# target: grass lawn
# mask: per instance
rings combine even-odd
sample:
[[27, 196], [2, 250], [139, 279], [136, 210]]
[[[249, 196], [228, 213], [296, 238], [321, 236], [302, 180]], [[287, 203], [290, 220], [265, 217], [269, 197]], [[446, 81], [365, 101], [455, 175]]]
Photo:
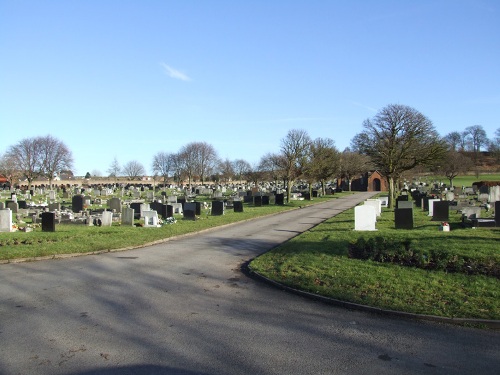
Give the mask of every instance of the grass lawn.
[[196, 221], [182, 219], [182, 215], [175, 215], [177, 220], [175, 224], [166, 224], [159, 228], [125, 227], [115, 223], [110, 227], [89, 226], [72, 224], [56, 224], [56, 232], [42, 232], [39, 227], [32, 232], [23, 232], [19, 231], [7, 233], [0, 233], [0, 260], [12, 260], [22, 258], [32, 258], [48, 256], [56, 254], [86, 253], [124, 248], [135, 247], [176, 236], [195, 232], [219, 226], [250, 219], [332, 199], [336, 199], [351, 193], [347, 192], [318, 198], [311, 201], [293, 201], [283, 206], [273, 205], [258, 207], [244, 204], [244, 212], [236, 213], [228, 209], [223, 216], [210, 216], [206, 210]]
[[459, 214], [450, 214], [451, 232], [439, 231], [440, 223], [432, 221], [420, 208], [414, 208], [414, 230], [394, 230], [393, 210], [385, 209], [377, 222], [377, 232], [354, 232], [354, 209], [349, 210], [333, 218], [252, 261], [250, 265], [251, 269], [269, 278], [294, 288], [337, 299], [385, 309], [455, 318], [500, 319], [500, 280], [498, 276], [474, 275], [416, 268], [392, 263], [385, 263], [369, 260], [353, 259], [348, 256], [350, 244], [359, 238], [382, 237], [384, 241], [401, 242], [411, 242], [413, 248], [429, 253], [452, 252], [459, 258], [466, 257], [478, 262], [483, 261], [498, 268], [500, 264], [500, 229], [462, 228]]
[[[480, 174], [478, 178], [474, 175], [459, 175], [453, 179], [453, 185], [457, 187], [465, 186], [467, 187], [472, 186], [473, 182], [486, 181], [500, 181], [500, 174]], [[440, 181], [446, 184], [449, 184], [449, 179], [444, 176], [434, 176], [427, 178], [429, 183], [435, 181]]]

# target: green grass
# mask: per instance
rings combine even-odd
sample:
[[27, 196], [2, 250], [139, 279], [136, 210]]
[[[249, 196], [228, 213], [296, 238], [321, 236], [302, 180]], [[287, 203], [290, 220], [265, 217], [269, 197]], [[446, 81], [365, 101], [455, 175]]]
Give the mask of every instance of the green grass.
[[[453, 185], [457, 187], [465, 186], [467, 187], [472, 186], [473, 182], [486, 181], [500, 181], [500, 174], [480, 174], [478, 178], [474, 175], [459, 175], [453, 179]], [[429, 184], [435, 181], [440, 181], [446, 184], [449, 184], [449, 179], [444, 176], [430, 176], [425, 179]]]
[[298, 289], [337, 299], [385, 309], [446, 317], [489, 319], [500, 320], [500, 282], [498, 278], [440, 271], [433, 271], [401, 266], [394, 264], [348, 258], [349, 243], [361, 237], [381, 236], [402, 241], [410, 239], [425, 251], [444, 249], [451, 249], [458, 254], [481, 258], [488, 257], [495, 262], [500, 262], [500, 229], [461, 228], [458, 213], [450, 217], [452, 232], [439, 231], [440, 223], [433, 221], [416, 207], [414, 217], [416, 227], [412, 230], [394, 230], [393, 211], [386, 208], [377, 223], [377, 232], [355, 232], [353, 209], [347, 211], [333, 218], [252, 261], [250, 265], [251, 269], [269, 278]]
[[181, 215], [176, 215], [177, 223], [170, 225], [166, 224], [159, 228], [125, 227], [115, 223], [110, 227], [89, 227], [84, 225], [70, 224], [56, 224], [56, 232], [42, 232], [39, 227], [32, 232], [23, 232], [19, 231], [7, 233], [0, 233], [0, 260], [11, 260], [21, 258], [32, 258], [62, 254], [85, 253], [140, 246], [146, 244], [176, 236], [195, 232], [215, 227], [279, 212], [344, 196], [352, 193], [342, 193], [318, 198], [311, 201], [293, 201], [283, 206], [272, 205], [259, 207], [255, 207], [245, 204], [243, 213], [236, 213], [228, 209], [223, 216], [211, 216], [205, 210], [196, 221], [182, 219]]

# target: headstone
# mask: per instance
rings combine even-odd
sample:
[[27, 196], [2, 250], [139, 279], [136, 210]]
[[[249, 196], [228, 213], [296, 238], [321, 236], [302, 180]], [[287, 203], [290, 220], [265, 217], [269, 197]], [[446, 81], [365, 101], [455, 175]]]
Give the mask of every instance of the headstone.
[[22, 200], [17, 202], [18, 204], [19, 209], [26, 209], [28, 208], [27, 203], [26, 201]]
[[49, 200], [55, 200], [56, 198], [56, 191], [52, 190], [50, 190], [49, 192], [48, 190]]
[[127, 207], [123, 207], [121, 211], [122, 212], [121, 221], [122, 225], [125, 226], [133, 226], [134, 224], [134, 209]]
[[449, 201], [454, 201], [455, 197], [455, 193], [453, 192], [447, 192], [446, 195], [446, 200]]
[[483, 185], [479, 187], [479, 194], [489, 194], [489, 187], [487, 185]]
[[201, 214], [201, 202], [194, 202], [195, 206], [195, 215], [196, 215], [200, 216]]
[[409, 196], [406, 193], [405, 195], [401, 195], [396, 198], [396, 201], [408, 201]]
[[122, 206], [121, 199], [116, 197], [113, 197], [107, 201], [107, 204], [110, 210], [110, 211], [121, 212]]
[[473, 207], [468, 207], [462, 208], [461, 212], [464, 219], [470, 220], [477, 219], [481, 217], [481, 207], [471, 206]]
[[383, 196], [385, 197], [381, 197], [377, 198], [381, 201], [381, 205], [385, 207], [387, 207], [389, 199], [389, 197], [387, 197]]
[[143, 211], [142, 214], [144, 218], [144, 227], [159, 227], [158, 213], [155, 211]]
[[270, 203], [270, 197], [267, 195], [265, 195], [261, 197], [262, 201], [262, 205], [264, 206], [265, 205], [269, 205]]
[[495, 218], [496, 226], [499, 227], [500, 227], [500, 201], [496, 201], [495, 204]]
[[83, 211], [84, 207], [84, 199], [83, 195], [74, 195], [72, 199], [72, 211], [76, 213]]
[[19, 203], [18, 205], [17, 201], [8, 201], [7, 204], [7, 208], [11, 210], [13, 214], [14, 213], [17, 213], [19, 208]]
[[376, 221], [376, 212], [375, 207], [368, 205], [355, 206], [355, 231], [376, 231], [375, 225]]
[[413, 229], [413, 208], [396, 208], [394, 212], [395, 214], [395, 228], [398, 229]]
[[166, 218], [173, 217], [174, 215], [174, 207], [171, 205], [166, 205]]
[[49, 203], [48, 207], [49, 211], [61, 211], [61, 204], [59, 203]]
[[224, 202], [222, 201], [213, 201], [212, 204], [211, 215], [215, 216], [219, 216], [224, 214]]
[[306, 200], [311, 200], [311, 194], [308, 192], [304, 193], [302, 193], [302, 195], [305, 201]]
[[0, 202], [0, 210], [6, 209], [5, 208], [5, 203], [4, 202]]
[[257, 207], [261, 207], [262, 205], [262, 196], [258, 195], [254, 195], [256, 196], [253, 196], [254, 206]]
[[243, 212], [243, 202], [241, 201], [234, 201], [233, 205], [234, 211], [235, 212]]
[[381, 201], [378, 199], [368, 199], [363, 203], [366, 205], [370, 205], [374, 207], [376, 211], [376, 216], [381, 216]]
[[177, 196], [168, 196], [167, 199], [167, 203], [177, 203]]
[[112, 226], [113, 211], [104, 211], [102, 214], [101, 223], [102, 221], [102, 226]]
[[43, 233], [44, 232], [55, 232], [55, 213], [53, 212], [44, 212], [41, 214], [41, 218], [42, 222], [41, 225]]
[[149, 203], [143, 203], [141, 204], [140, 205], [140, 217], [144, 217], [143, 212], [148, 211], [152, 210], [151, 209]]
[[173, 207], [174, 213], [181, 214], [183, 214], [183, 207], [182, 203], [173, 203], [171, 204]]
[[136, 202], [132, 202], [131, 204], [130, 202], [130, 208], [134, 210], [134, 218], [138, 219], [139, 218], [141, 217], [141, 203]]
[[11, 232], [12, 230], [12, 211], [9, 209], [1, 209], [0, 212], [0, 232]]
[[442, 221], [446, 222], [449, 221], [449, 202], [447, 201], [438, 201], [433, 203], [433, 211], [432, 220], [435, 221]]
[[196, 204], [193, 202], [188, 202], [184, 204], [183, 213], [184, 220], [185, 219], [192, 220], [196, 220]]
[[429, 199], [428, 203], [429, 207], [429, 212], [428, 216], [433, 216], [434, 206], [434, 202], [438, 202], [441, 200], [439, 199]]

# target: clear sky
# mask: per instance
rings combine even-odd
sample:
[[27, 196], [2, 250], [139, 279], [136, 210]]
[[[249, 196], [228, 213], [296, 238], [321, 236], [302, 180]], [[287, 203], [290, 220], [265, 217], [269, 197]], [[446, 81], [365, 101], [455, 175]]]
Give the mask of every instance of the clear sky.
[[73, 153], [75, 174], [80, 175], [96, 170], [105, 175], [115, 156], [121, 165], [133, 160], [140, 161], [150, 174], [153, 155], [160, 151], [176, 152], [188, 142], [203, 141], [212, 144], [222, 159], [244, 159], [255, 165], [266, 152], [278, 152], [281, 140], [290, 129], [305, 129], [311, 137], [332, 138], [341, 151], [362, 128], [363, 121], [388, 104], [405, 104], [418, 110], [431, 119], [441, 136], [474, 125], [482, 125], [490, 138], [500, 126], [500, 0], [354, 0], [350, 1], [330, 0], [170, 0], [0, 0], [0, 153], [24, 138], [49, 134], [64, 142]]

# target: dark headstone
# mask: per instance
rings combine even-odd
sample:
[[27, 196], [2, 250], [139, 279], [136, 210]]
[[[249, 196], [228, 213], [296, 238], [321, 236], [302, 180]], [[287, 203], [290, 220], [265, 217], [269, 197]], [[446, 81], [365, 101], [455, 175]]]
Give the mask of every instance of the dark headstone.
[[19, 209], [26, 209], [28, 208], [27, 203], [26, 201], [20, 200], [22, 201], [18, 201]]
[[174, 207], [171, 205], [166, 205], [166, 218], [173, 217], [174, 215]]
[[83, 195], [74, 195], [72, 199], [72, 211], [76, 213], [83, 211], [84, 205], [84, 199]]
[[447, 201], [435, 201], [437, 202], [433, 202], [433, 213], [432, 220], [435, 221], [443, 221], [447, 222], [449, 219], [449, 202]]
[[186, 205], [186, 198], [184, 197], [177, 197], [177, 203], [181, 203], [182, 205], [183, 210], [184, 208], [185, 203]]
[[270, 203], [270, 197], [266, 195], [261, 197], [262, 199], [262, 205], [269, 205]]
[[421, 206], [423, 211], [429, 211], [429, 201], [430, 197], [426, 196], [422, 198], [421, 203], [422, 201]]
[[135, 219], [139, 219], [140, 218], [141, 210], [141, 203], [136, 202], [132, 202], [131, 204], [130, 202], [130, 208], [134, 209], [134, 217]]
[[500, 227], [500, 201], [496, 201], [495, 204], [495, 218], [496, 226], [499, 227]]
[[253, 198], [254, 206], [258, 207], [262, 206], [262, 198], [264, 197], [260, 196], [254, 196]]
[[243, 212], [243, 202], [241, 201], [234, 201], [233, 205], [234, 209], [234, 212]]
[[162, 208], [163, 204], [159, 202], [151, 202], [150, 205], [150, 209], [155, 211], [159, 214], [157, 215], [161, 215]]
[[224, 214], [224, 202], [222, 201], [213, 201], [212, 204], [211, 214], [214, 216], [219, 216]]
[[280, 194], [276, 194], [275, 199], [275, 204], [278, 205], [284, 205], [284, 194], [282, 193]]
[[55, 213], [53, 212], [44, 212], [41, 214], [42, 220], [42, 231], [45, 232], [55, 232]]
[[312, 192], [312, 196], [313, 198], [317, 198], [319, 196], [319, 192], [317, 190], [313, 190]]
[[253, 196], [249, 195], [247, 195], [243, 197], [244, 201], [244, 203], [253, 203]]
[[311, 200], [311, 194], [309, 193], [303, 193], [302, 195], [304, 198], [304, 200]]
[[195, 215], [201, 216], [199, 215], [201, 215], [201, 202], [194, 202], [195, 204]]
[[[196, 219], [195, 211], [192, 209], [184, 209], [183, 212], [183, 218], [188, 220], [192, 220], [195, 221]], [[192, 207], [188, 207], [190, 208], [194, 208], [194, 206]]]
[[411, 208], [396, 208], [394, 212], [395, 214], [395, 228], [398, 229], [413, 229], [413, 209]]
[[408, 201], [408, 197], [410, 196], [407, 195], [401, 195], [397, 197], [396, 199], [397, 203], [399, 201]]

